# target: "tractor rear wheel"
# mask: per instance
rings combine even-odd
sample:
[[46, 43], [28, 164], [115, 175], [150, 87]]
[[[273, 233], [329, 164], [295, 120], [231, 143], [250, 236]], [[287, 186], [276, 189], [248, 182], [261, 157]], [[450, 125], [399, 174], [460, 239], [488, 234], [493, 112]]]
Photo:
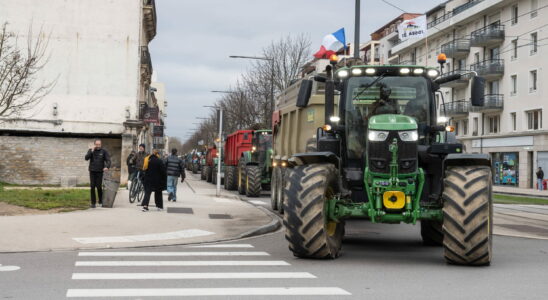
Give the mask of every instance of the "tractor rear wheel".
[[284, 189], [290, 172], [290, 169], [284, 168], [280, 168], [279, 176], [278, 181], [277, 205], [280, 214], [284, 214], [284, 204], [286, 200], [286, 197], [284, 193]]
[[240, 159], [238, 164], [237, 173], [237, 185], [239, 194], [244, 195], [246, 194], [245, 187], [245, 180], [246, 176], [245, 171], [246, 168], [245, 163], [243, 159]]
[[278, 210], [278, 206], [277, 199], [279, 191], [279, 178], [280, 168], [276, 167], [272, 169], [271, 187], [272, 185], [271, 194], [271, 206], [273, 210]]
[[335, 196], [339, 191], [337, 170], [333, 164], [312, 164], [303, 166], [297, 166], [288, 173], [288, 181], [284, 190], [286, 197], [284, 223], [286, 230], [285, 236], [289, 243], [289, 248], [295, 256], [303, 258], [335, 258], [339, 256], [344, 232], [344, 222], [337, 223], [328, 220], [327, 211], [328, 200]]
[[422, 220], [421, 223], [421, 235], [424, 245], [429, 246], [439, 246], [443, 245], [443, 236], [442, 223], [438, 221]]
[[251, 197], [259, 197], [261, 193], [262, 188], [261, 187], [261, 182], [262, 176], [260, 167], [255, 165], [250, 165], [246, 167], [246, 196]]
[[445, 173], [443, 198], [444, 202], [443, 213], [443, 230], [444, 236], [443, 243], [445, 250], [445, 258], [448, 263], [463, 265], [489, 265], [492, 257], [492, 228], [493, 224], [492, 191], [492, 178], [490, 166], [448, 166]]

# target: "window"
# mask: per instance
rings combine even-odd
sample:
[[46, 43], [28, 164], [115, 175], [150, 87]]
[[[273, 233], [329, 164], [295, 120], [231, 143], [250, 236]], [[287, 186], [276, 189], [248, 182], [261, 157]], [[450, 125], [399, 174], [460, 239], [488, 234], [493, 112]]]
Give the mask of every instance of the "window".
[[537, 53], [538, 47], [538, 36], [536, 32], [530, 35], [531, 45], [530, 43], [531, 47], [530, 54], [533, 55]]
[[515, 96], [517, 93], [517, 75], [512, 75], [511, 78], [511, 89], [510, 94], [511, 96]]
[[477, 136], [478, 134], [478, 126], [479, 128], [478, 123], [479, 123], [478, 121], [478, 117], [474, 117], [473, 120], [473, 130], [472, 134], [473, 136]]
[[463, 120], [462, 133], [464, 135], [468, 135], [468, 119], [464, 119], [466, 120]]
[[537, 88], [537, 70], [533, 70], [531, 71], [530, 72], [530, 83], [529, 90], [532, 94], [532, 92], [536, 92]]
[[537, 14], [538, 4], [538, 0], [531, 0], [531, 11], [530, 16], [531, 18], [535, 18], [536, 17], [538, 13]]
[[528, 128], [528, 130], [537, 130], [542, 128], [542, 111], [540, 110], [532, 110], [534, 111], [530, 111], [526, 112]]
[[511, 12], [511, 16], [512, 14], [511, 20], [511, 24], [513, 25], [518, 23], [518, 14], [519, 16], [518, 10], [518, 6], [517, 4], [513, 6], [512, 5]]
[[476, 52], [474, 55], [474, 61], [475, 63], [479, 63], [480, 61], [480, 57], [479, 52]]
[[455, 135], [458, 136], [459, 134], [459, 127], [460, 121], [454, 121]]
[[510, 113], [511, 121], [512, 131], [516, 131], [517, 129], [516, 113], [514, 112], [512, 113]]
[[489, 116], [488, 119], [488, 133], [494, 134], [499, 132], [500, 118], [498, 115], [496, 116]]
[[511, 60], [513, 60], [517, 59], [518, 55], [518, 41], [516, 38], [514, 41], [513, 39], [511, 43], [512, 47], [512, 53]]

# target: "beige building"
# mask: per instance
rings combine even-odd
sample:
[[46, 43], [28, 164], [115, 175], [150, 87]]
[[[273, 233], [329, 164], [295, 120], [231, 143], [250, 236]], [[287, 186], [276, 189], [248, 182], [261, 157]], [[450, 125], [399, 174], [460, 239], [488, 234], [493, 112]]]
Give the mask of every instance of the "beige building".
[[548, 121], [543, 118], [543, 111], [548, 108], [547, 91], [542, 85], [545, 67], [548, 67], [547, 50], [545, 41], [548, 37], [548, 0], [477, 0], [473, 1], [453, 0], [439, 5], [426, 13], [428, 22], [428, 38], [398, 41], [386, 52], [390, 54], [389, 63], [411, 64], [435, 66], [438, 53], [445, 53], [448, 58], [442, 76], [473, 71], [487, 80], [485, 91], [485, 107], [473, 107], [470, 103], [470, 76], [442, 85], [444, 104], [439, 94], [436, 99], [440, 114], [449, 116], [451, 124], [455, 126], [458, 139], [465, 145], [467, 153], [489, 153], [493, 161], [495, 184], [525, 188], [536, 187], [535, 171], [539, 165], [548, 171]]

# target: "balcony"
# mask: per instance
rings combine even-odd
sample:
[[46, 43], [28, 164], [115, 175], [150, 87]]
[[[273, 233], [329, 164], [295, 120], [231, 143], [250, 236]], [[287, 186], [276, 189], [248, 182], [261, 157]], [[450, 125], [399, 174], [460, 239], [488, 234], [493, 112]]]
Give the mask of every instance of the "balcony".
[[151, 76], [153, 71], [151, 59], [151, 57], [147, 46], [141, 46], [141, 55], [140, 59], [141, 67], [141, 79], [145, 84], [150, 83]]
[[433, 20], [427, 24], [427, 28], [429, 29], [453, 17], [482, 2], [484, 1], [482, 0], [474, 0], [476, 1], [471, 1], [469, 2], [454, 8], [452, 11], [447, 12], [443, 15]]
[[479, 76], [481, 76], [487, 79], [492, 79], [500, 77], [504, 74], [504, 61], [501, 59], [490, 59], [480, 62], [476, 63], [471, 66], [471, 70], [477, 72]]
[[462, 76], [461, 77], [461, 78], [457, 80], [454, 80], [447, 82], [441, 84], [442, 87], [453, 88], [460, 88], [465, 87], [467, 86], [470, 79], [470, 75], [469, 73], [470, 71], [465, 68], [461, 69], [459, 69], [447, 72], [444, 73], [440, 75], [440, 78], [442, 78], [450, 76], [457, 74], [467, 74]]
[[472, 106], [472, 111], [477, 112], [485, 113], [498, 112], [502, 111], [504, 107], [503, 94], [486, 94], [485, 97], [484, 106], [478, 107]]
[[444, 105], [441, 109], [440, 113], [443, 114], [445, 113], [448, 116], [452, 117], [466, 115], [470, 112], [470, 105], [469, 101], [463, 100], [452, 101], [454, 102], [445, 103]]
[[504, 25], [496, 24], [492, 24], [472, 32], [471, 35], [470, 45], [473, 47], [481, 47], [493, 45], [497, 44], [501, 44], [504, 40], [505, 36], [505, 32]]
[[446, 54], [447, 57], [452, 58], [459, 58], [464, 57], [468, 55], [470, 51], [470, 40], [464, 39], [457, 39], [442, 45], [441, 46], [441, 52], [445, 54]]
[[144, 27], [148, 41], [149, 42], [154, 38], [156, 34], [157, 22], [156, 8], [155, 4], [155, 0], [143, 0], [143, 21]]

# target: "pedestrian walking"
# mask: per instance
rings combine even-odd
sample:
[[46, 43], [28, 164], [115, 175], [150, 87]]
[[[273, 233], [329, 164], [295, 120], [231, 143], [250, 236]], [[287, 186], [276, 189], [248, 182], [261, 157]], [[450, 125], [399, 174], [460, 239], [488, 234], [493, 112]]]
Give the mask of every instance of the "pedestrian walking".
[[132, 150], [130, 154], [128, 156], [126, 160], [126, 162], [128, 170], [128, 180], [127, 189], [129, 189], [129, 186], [133, 180], [134, 177], [137, 170], [136, 165], [136, 158], [137, 152], [133, 150]]
[[177, 181], [180, 176], [183, 183], [185, 179], [184, 163], [177, 155], [177, 149], [171, 149], [171, 155], [167, 157], [165, 162], [167, 173], [167, 183], [168, 201], [172, 201], [175, 202], [177, 198], [176, 196], [177, 188]]
[[152, 154], [146, 157], [144, 161], [143, 168], [145, 172], [144, 179], [144, 183], [145, 193], [142, 205], [143, 206], [142, 211], [146, 212], [149, 210], [148, 206], [152, 192], [154, 192], [154, 198], [156, 206], [160, 212], [163, 208], [162, 190], [166, 190], [167, 180], [167, 176], [164, 162], [160, 158], [158, 150], [154, 149]]
[[538, 190], [542, 191], [543, 189], [544, 172], [543, 171], [541, 167], [538, 167], [538, 169], [536, 173], [537, 179]]
[[87, 153], [84, 160], [89, 161], [90, 183], [90, 192], [91, 196], [90, 203], [91, 201], [90, 207], [95, 208], [97, 203], [96, 198], [95, 190], [97, 190], [97, 196], [99, 205], [102, 206], [102, 189], [103, 173], [109, 169], [111, 164], [110, 154], [106, 150], [102, 148], [102, 143], [100, 139], [96, 139], [93, 144], [90, 145]]

